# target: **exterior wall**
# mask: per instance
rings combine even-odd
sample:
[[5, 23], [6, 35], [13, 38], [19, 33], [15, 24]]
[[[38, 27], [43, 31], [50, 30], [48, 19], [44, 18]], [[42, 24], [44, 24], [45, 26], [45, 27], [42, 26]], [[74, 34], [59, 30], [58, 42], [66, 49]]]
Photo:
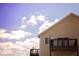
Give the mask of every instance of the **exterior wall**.
[[[64, 20], [63, 20], [59, 23], [52, 27], [44, 33], [43, 32], [40, 36], [40, 55], [43, 56], [49, 56], [50, 55], [49, 46], [50, 45], [46, 45], [45, 42], [45, 38], [49, 37], [56, 38], [64, 37], [73, 38], [77, 38], [78, 39], [78, 43], [79, 41], [79, 18], [75, 16], [71, 16], [64, 18]], [[60, 52], [52, 52], [52, 55], [62, 55], [60, 54], [65, 55], [76, 55], [76, 52], [70, 52], [66, 53], [63, 51], [64, 52], [58, 51]], [[78, 44], [79, 47], [79, 43]]]
[[49, 48], [49, 45], [47, 45], [45, 44], [45, 40], [44, 40], [47, 36], [43, 37], [41, 37], [40, 40], [40, 56], [49, 56], [50, 54], [49, 50], [50, 52]]
[[53, 53], [52, 51], [52, 56], [77, 56], [77, 52], [75, 52], [69, 51], [71, 52], [67, 51], [54, 51]]

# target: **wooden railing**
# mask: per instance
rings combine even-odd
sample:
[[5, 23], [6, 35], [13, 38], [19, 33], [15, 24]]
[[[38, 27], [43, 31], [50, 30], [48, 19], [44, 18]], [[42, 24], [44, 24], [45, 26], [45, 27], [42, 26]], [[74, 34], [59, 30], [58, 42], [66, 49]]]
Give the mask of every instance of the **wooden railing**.
[[65, 38], [58, 38], [56, 39], [52, 39], [48, 42], [50, 42], [50, 54], [51, 56], [51, 51], [77, 51], [77, 56], [78, 54], [78, 48], [77, 43], [77, 39], [73, 39]]
[[39, 56], [39, 49], [30, 49], [30, 56]]

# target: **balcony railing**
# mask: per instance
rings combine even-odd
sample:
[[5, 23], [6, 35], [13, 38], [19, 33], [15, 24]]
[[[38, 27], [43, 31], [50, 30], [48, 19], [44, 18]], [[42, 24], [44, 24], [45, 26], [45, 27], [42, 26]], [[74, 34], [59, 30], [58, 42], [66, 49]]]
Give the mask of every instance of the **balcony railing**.
[[30, 56], [39, 56], [39, 49], [30, 49]]
[[77, 56], [78, 54], [78, 48], [77, 43], [77, 39], [73, 39], [65, 38], [59, 38], [55, 39], [51, 39], [50, 42], [50, 54], [51, 56], [51, 51], [77, 51]]

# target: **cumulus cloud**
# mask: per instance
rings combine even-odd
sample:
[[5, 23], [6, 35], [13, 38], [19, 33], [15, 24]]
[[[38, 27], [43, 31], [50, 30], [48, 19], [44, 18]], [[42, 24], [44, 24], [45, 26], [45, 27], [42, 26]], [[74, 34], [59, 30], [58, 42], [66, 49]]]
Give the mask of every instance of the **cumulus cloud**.
[[[30, 49], [34, 47], [35, 48], [39, 48], [39, 38], [35, 37], [32, 37], [34, 34], [30, 32], [25, 31], [22, 29], [24, 29], [28, 26], [30, 25], [33, 26], [39, 25], [39, 22], [43, 23], [43, 26], [38, 29], [41, 30], [45, 25], [44, 24], [48, 25], [46, 24], [50, 25], [50, 23], [46, 18], [46, 16], [41, 14], [37, 15], [34, 14], [30, 16], [28, 21], [27, 19], [26, 21], [26, 17], [24, 17], [26, 16], [22, 17], [21, 21], [22, 19], [21, 23], [20, 28], [19, 30], [14, 30], [8, 31], [4, 29], [0, 29], [0, 38], [5, 39], [14, 39], [19, 40], [13, 43], [11, 42], [6, 42], [0, 43], [0, 55], [29, 55], [30, 53]], [[24, 39], [26, 41], [20, 41], [20, 39]], [[30, 38], [25, 38], [28, 37]]]
[[24, 24], [26, 20], [26, 16], [23, 16], [21, 20], [21, 23]]
[[0, 33], [3, 33], [7, 31], [3, 29], [0, 29]]
[[24, 46], [24, 42], [22, 41], [17, 41], [16, 40], [15, 45], [20, 46]]
[[58, 22], [60, 21], [57, 19], [56, 19], [52, 22], [48, 21], [48, 20], [43, 23], [38, 29], [39, 30], [38, 33], [39, 34], [53, 25]]
[[[16, 44], [11, 42], [4, 42], [4, 43], [0, 43], [0, 55], [3, 55], [3, 56], [6, 55], [7, 56], [7, 55], [10, 56], [10, 55], [22, 55], [22, 53], [24, 53], [24, 47], [19, 45], [19, 46]], [[16, 52], [19, 52], [19, 53]], [[20, 53], [20, 54], [19, 54]]]
[[26, 25], [24, 24], [20, 26], [21, 29], [25, 29], [26, 27]]
[[32, 15], [29, 20], [28, 23], [29, 24], [33, 25], [37, 25], [36, 18], [36, 16], [34, 15]]
[[39, 27], [39, 31], [42, 31], [46, 29], [51, 26], [51, 22], [45, 21], [47, 22], [45, 22]]
[[[31, 15], [29, 20], [27, 21], [25, 16], [23, 17], [22, 18], [22, 22], [19, 30], [14, 30], [7, 32], [8, 31], [4, 29], [0, 29], [0, 38], [6, 39], [5, 38], [10, 39], [14, 39], [18, 40], [22, 39], [26, 40], [22, 42], [23, 41], [17, 41], [14, 43], [10, 42], [6, 42], [0, 43], [0, 55], [29, 55], [30, 53], [30, 49], [34, 47], [35, 48], [39, 48], [39, 38], [35, 37], [31, 37], [34, 35], [33, 33], [22, 30], [23, 29], [27, 28], [25, 27], [32, 25], [30, 26], [34, 26], [39, 25], [39, 22], [43, 23], [41, 25], [37, 30], [39, 30], [39, 34], [40, 33], [48, 28], [58, 22], [58, 19], [57, 19], [53, 22], [49, 21], [46, 16], [41, 14], [37, 15], [33, 14], [34, 15]], [[30, 38], [25, 38], [28, 37]]]
[[12, 42], [6, 42], [4, 43], [0, 43], [0, 56], [3, 55], [1, 56], [6, 55], [12, 55], [13, 52], [8, 48], [14, 45], [13, 44]]
[[46, 16], [39, 14], [41, 15], [39, 15], [35, 18], [37, 18], [37, 21], [45, 22], [46, 20]]
[[30, 54], [30, 50], [32, 47], [37, 48], [39, 48], [39, 38], [35, 37], [29, 39], [27, 39], [23, 42], [19, 41], [17, 41], [14, 43], [10, 42], [6, 42], [0, 43], [0, 57], [1, 55], [4, 56], [5, 54], [5, 56], [9, 55], [8, 56], [12, 55], [15, 56], [29, 56]]
[[30, 18], [28, 22], [28, 24], [32, 24], [30, 25], [34, 26], [38, 25], [39, 22], [45, 22], [46, 20], [46, 16], [42, 15], [43, 14], [37, 15], [33, 14]]
[[35, 37], [32, 38], [28, 39], [27, 38], [24, 42], [24, 44], [29, 46], [29, 48], [35, 47], [33, 48], [39, 48], [39, 38]]
[[21, 20], [20, 30], [21, 29], [25, 29], [26, 27], [26, 17], [24, 15]]
[[6, 32], [6, 29], [4, 32], [4, 29], [0, 31], [1, 33], [0, 34], [0, 38], [5, 39], [14, 39], [18, 40], [24, 38], [25, 37], [29, 37], [35, 34], [32, 34], [34, 33], [24, 31], [22, 30], [18, 30], [10, 31], [10, 33]]
[[22, 30], [17, 30], [19, 31], [11, 31], [12, 35], [14, 35], [14, 37], [12, 38], [16, 39], [20, 39], [24, 37], [26, 36], [24, 35], [28, 35], [26, 34], [31, 35], [29, 33]]
[[37, 26], [39, 22], [45, 22], [47, 18], [45, 15], [41, 14], [37, 15], [34, 14], [28, 17], [27, 16], [28, 20], [27, 20], [25, 16], [23, 18], [22, 16], [21, 22], [20, 29], [24, 29], [28, 26], [33, 26], [31, 27]]
[[22, 30], [16, 30], [8, 31], [4, 29], [0, 29], [0, 38], [5, 39], [14, 39], [18, 40], [22, 38], [26, 40], [24, 42], [22, 41], [18, 41], [14, 42], [14, 43], [10, 41], [8, 42], [4, 42], [0, 43], [0, 55], [5, 56], [3, 55], [7, 56], [11, 56], [9, 55], [16, 56], [29, 56], [30, 54], [30, 50], [32, 47], [39, 48], [39, 39], [37, 37], [23, 38], [24, 37], [33, 36], [34, 34], [33, 33]]
[[24, 16], [23, 15], [22, 20], [25, 20], [27, 18]]
[[7, 50], [0, 51], [0, 56], [8, 56], [13, 55], [13, 52], [12, 51], [7, 49]]

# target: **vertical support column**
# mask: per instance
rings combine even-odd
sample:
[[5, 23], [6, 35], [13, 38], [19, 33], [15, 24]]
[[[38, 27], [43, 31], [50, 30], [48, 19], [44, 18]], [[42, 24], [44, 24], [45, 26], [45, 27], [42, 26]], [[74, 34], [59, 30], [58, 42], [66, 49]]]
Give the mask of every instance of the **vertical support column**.
[[78, 45], [77, 40], [76, 38], [76, 42], [77, 50], [77, 57], [78, 55]]
[[70, 39], [67, 39], [68, 46], [69, 48], [69, 43]]
[[77, 57], [78, 55], [78, 45], [77, 47]]
[[51, 55], [51, 40], [49, 40], [49, 44], [50, 52], [50, 57]]
[[59, 39], [57, 39], [57, 47], [59, 47]]

